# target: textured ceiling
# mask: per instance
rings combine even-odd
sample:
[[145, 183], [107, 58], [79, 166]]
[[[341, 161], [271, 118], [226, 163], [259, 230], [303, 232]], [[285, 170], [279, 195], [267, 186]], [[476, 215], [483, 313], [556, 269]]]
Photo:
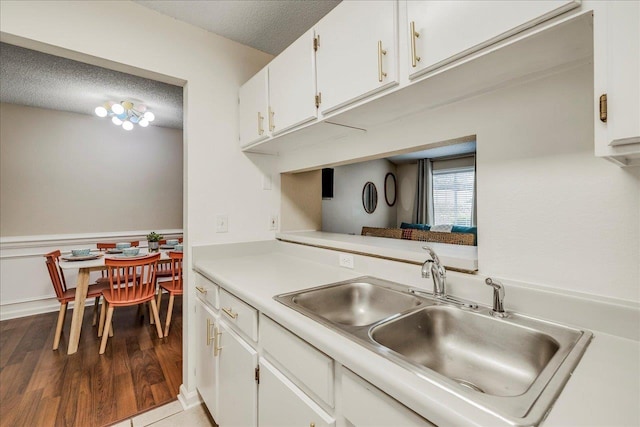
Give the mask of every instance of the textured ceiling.
[[[93, 115], [95, 107], [107, 101], [131, 100], [145, 103], [156, 116], [153, 125], [181, 129], [183, 120], [182, 103], [182, 88], [159, 82], [39, 52], [0, 42], [0, 102]], [[230, 39], [276, 56], [338, 4], [340, 0], [284, 0], [146, 1], [140, 0], [139, 4]]]
[[144, 103], [155, 114], [156, 118], [152, 125], [182, 129], [182, 88], [164, 83], [135, 76], [7, 44], [0, 42], [0, 102], [93, 115], [95, 108], [107, 101], [115, 101], [130, 100]]
[[339, 0], [216, 0], [212, 1], [196, 0], [175, 1], [167, 0], [133, 0], [141, 5], [235, 41], [276, 56], [341, 2]]

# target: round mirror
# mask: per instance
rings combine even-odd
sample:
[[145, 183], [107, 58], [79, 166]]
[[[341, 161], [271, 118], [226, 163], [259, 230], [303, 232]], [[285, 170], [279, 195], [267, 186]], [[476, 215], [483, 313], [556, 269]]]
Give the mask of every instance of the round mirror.
[[377, 189], [373, 182], [367, 182], [363, 188], [362, 198], [363, 206], [365, 211], [370, 214], [374, 212], [377, 206], [377, 202], [378, 198]]
[[385, 175], [385, 200], [388, 206], [394, 206], [396, 202], [396, 176], [390, 172]]

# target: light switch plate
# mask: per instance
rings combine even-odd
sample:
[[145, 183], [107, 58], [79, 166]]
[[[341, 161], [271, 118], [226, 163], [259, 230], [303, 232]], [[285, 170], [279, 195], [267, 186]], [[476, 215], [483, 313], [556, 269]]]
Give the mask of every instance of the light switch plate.
[[216, 218], [216, 233], [223, 233], [228, 232], [228, 216], [226, 215], [218, 215]]

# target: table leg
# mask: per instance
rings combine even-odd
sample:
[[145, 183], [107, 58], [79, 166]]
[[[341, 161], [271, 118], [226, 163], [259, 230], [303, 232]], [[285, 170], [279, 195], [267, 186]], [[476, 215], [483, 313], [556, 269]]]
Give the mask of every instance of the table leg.
[[82, 268], [79, 270], [76, 289], [74, 306], [71, 325], [69, 338], [68, 351], [69, 355], [77, 352], [79, 341], [83, 318], [86, 296], [88, 291], [89, 279], [90, 274], [89, 269]]

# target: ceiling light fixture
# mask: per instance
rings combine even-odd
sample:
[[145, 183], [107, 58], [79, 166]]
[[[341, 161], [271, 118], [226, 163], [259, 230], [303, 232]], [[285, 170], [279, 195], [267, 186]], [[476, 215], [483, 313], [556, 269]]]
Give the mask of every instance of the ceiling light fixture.
[[155, 119], [155, 115], [152, 112], [148, 111], [146, 106], [142, 104], [135, 104], [130, 101], [122, 101], [118, 103], [109, 101], [102, 106], [96, 107], [95, 112], [97, 116], [102, 118], [106, 117], [110, 117], [113, 123], [118, 126], [122, 126], [122, 128], [129, 131], [133, 129], [135, 123], [142, 127], [146, 127]]

